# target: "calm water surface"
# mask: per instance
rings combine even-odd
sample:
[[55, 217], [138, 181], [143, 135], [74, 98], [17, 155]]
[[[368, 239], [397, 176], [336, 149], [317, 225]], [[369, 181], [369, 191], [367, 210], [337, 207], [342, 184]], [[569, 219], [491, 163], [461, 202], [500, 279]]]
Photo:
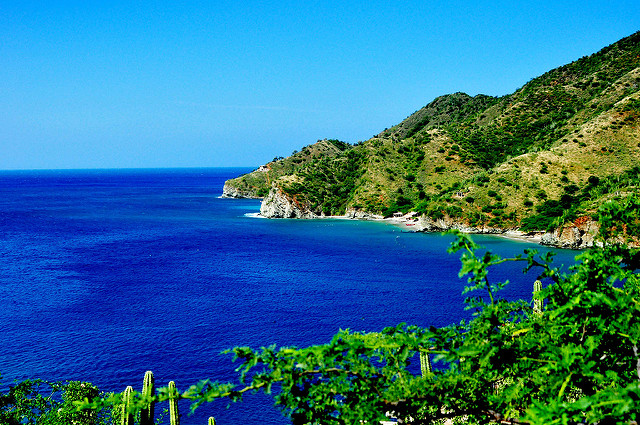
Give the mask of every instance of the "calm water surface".
[[[304, 345], [327, 342], [340, 327], [371, 332], [403, 322], [425, 326], [450, 324], [466, 317], [461, 292], [466, 280], [458, 279], [459, 256], [445, 254], [452, 237], [438, 234], [413, 234], [388, 224], [345, 220], [269, 220], [252, 217], [259, 209], [259, 201], [219, 199], [224, 181], [250, 169], [181, 169], [175, 170], [39, 171], [0, 172], [0, 330], [2, 388], [25, 378], [91, 381], [105, 391], [122, 391], [126, 385], [141, 387], [144, 371], [153, 369], [158, 386], [174, 379], [181, 390], [202, 379], [230, 380], [235, 376], [230, 356], [220, 352], [235, 345]], [[222, 424], [287, 424], [266, 396], [252, 396], [226, 410], [224, 404], [205, 405], [182, 420], [183, 424], [204, 424], [211, 414]], [[530, 297], [534, 277], [521, 274], [522, 265], [510, 264], [494, 273], [496, 279], [509, 275], [512, 282], [504, 292], [510, 297]], [[537, 246], [489, 237], [476, 237], [476, 241], [502, 255], [512, 255]], [[576, 252], [559, 251], [555, 263], [570, 264]]]

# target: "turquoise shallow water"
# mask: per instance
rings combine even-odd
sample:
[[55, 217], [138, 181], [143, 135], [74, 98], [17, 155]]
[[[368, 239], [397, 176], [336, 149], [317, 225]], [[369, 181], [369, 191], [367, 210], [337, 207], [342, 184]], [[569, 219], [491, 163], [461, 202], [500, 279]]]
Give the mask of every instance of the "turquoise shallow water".
[[[141, 386], [144, 370], [153, 370], [160, 385], [174, 379], [181, 390], [203, 378], [226, 380], [234, 377], [234, 366], [222, 350], [238, 345], [304, 345], [326, 342], [340, 327], [371, 332], [403, 322], [425, 326], [450, 324], [468, 316], [461, 294], [465, 281], [458, 278], [459, 257], [445, 253], [452, 238], [438, 234], [414, 234], [384, 223], [343, 220], [270, 220], [251, 217], [260, 209], [258, 200], [219, 199], [224, 181], [248, 169], [181, 169], [175, 170], [40, 171], [0, 172], [0, 330], [2, 387], [31, 376], [52, 380], [70, 379], [91, 381], [106, 391], [122, 391], [126, 385]], [[183, 424], [203, 424], [211, 414], [222, 424], [287, 424], [265, 396], [250, 396], [227, 411], [222, 404], [203, 406], [192, 416], [183, 417]], [[509, 264], [494, 273], [496, 279], [509, 277], [513, 282], [505, 290], [506, 296], [530, 298], [534, 275], [524, 276], [519, 264]], [[502, 255], [515, 255], [525, 248], [548, 249], [494, 237], [475, 237], [476, 241]], [[576, 252], [558, 251], [556, 262], [570, 265]]]

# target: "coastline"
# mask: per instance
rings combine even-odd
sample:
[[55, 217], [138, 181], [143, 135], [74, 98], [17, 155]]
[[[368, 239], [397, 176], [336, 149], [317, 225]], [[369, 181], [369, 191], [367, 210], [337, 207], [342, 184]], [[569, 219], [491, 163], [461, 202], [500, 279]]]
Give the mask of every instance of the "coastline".
[[[340, 216], [328, 216], [315, 214], [304, 204], [289, 196], [281, 190], [271, 190], [267, 196], [262, 199], [260, 210], [258, 217], [273, 218], [318, 219], [345, 219], [371, 221], [377, 221], [391, 224], [408, 232], [444, 232], [454, 229], [467, 234], [493, 235], [516, 241], [573, 250], [585, 249], [594, 245], [596, 237], [599, 231], [599, 224], [591, 220], [584, 220], [579, 223], [571, 223], [566, 226], [549, 231], [521, 231], [516, 228], [503, 228], [483, 226], [477, 227], [458, 221], [454, 218], [446, 216], [437, 219], [411, 212], [404, 214], [398, 212], [392, 217], [384, 218], [383, 216], [352, 209], [347, 210], [345, 214]], [[223, 190], [223, 198], [238, 198], [240, 194], [231, 192], [227, 184]]]
[[[389, 224], [395, 226], [404, 232], [413, 233], [443, 233], [453, 229], [457, 229], [464, 233], [484, 235], [500, 237], [514, 241], [539, 245], [547, 245], [543, 243], [543, 232], [524, 232], [517, 230], [507, 230], [495, 228], [473, 228], [456, 223], [443, 227], [425, 225], [424, 222], [428, 222], [435, 223], [431, 220], [422, 217], [416, 218], [413, 212], [402, 216], [385, 218], [379, 215], [356, 213], [346, 213], [348, 214], [337, 216], [316, 216], [310, 219], [312, 220], [316, 219], [321, 220], [326, 219], [345, 220], [371, 221]], [[249, 215], [253, 218], [271, 218], [259, 213]], [[555, 246], [560, 249], [577, 249], [572, 247]], [[407, 226], [408, 222], [411, 226]]]
[[494, 228], [482, 229], [472, 228], [460, 225], [453, 225], [446, 228], [428, 228], [428, 226], [421, 225], [421, 221], [427, 221], [422, 218], [418, 218], [410, 228], [407, 223], [411, 224], [410, 220], [414, 219], [414, 215], [410, 213], [400, 217], [393, 217], [385, 218], [381, 217], [371, 218], [361, 218], [345, 216], [332, 216], [331, 218], [377, 221], [390, 224], [398, 227], [404, 231], [414, 233], [441, 233], [453, 229], [457, 229], [464, 233], [471, 234], [477, 234], [495, 236], [515, 241], [540, 245], [542, 242], [542, 232], [523, 232], [516, 230], [505, 230]]

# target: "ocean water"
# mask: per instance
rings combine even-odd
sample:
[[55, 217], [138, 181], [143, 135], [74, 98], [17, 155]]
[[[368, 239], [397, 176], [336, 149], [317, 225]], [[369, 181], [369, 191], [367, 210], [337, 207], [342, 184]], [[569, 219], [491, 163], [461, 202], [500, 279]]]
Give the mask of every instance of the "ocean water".
[[[31, 378], [90, 381], [105, 391], [121, 391], [129, 384], [140, 390], [145, 370], [154, 370], [157, 386], [174, 379], [180, 391], [202, 379], [228, 381], [236, 377], [231, 357], [220, 352], [233, 346], [306, 345], [327, 342], [339, 328], [373, 332], [403, 322], [425, 326], [451, 324], [471, 314], [464, 310], [462, 290], [467, 280], [458, 278], [459, 256], [445, 253], [452, 236], [410, 233], [386, 223], [328, 219], [310, 221], [257, 219], [259, 200], [220, 199], [224, 180], [251, 170], [224, 168], [216, 169], [41, 171], [0, 171], [0, 357], [1, 389], [6, 389], [13, 381]], [[183, 424], [205, 424], [207, 416], [215, 416], [219, 424], [287, 424], [267, 395], [248, 395], [245, 400], [226, 409], [226, 402], [201, 406], [192, 417], [187, 415], [188, 404], [182, 404]], [[508, 297], [530, 298], [535, 275], [521, 273], [522, 265], [510, 263], [491, 274], [496, 279], [510, 278], [512, 282], [504, 291]], [[526, 248], [549, 249], [499, 238], [477, 236], [475, 240], [500, 255], [514, 255]], [[558, 250], [555, 263], [570, 265], [576, 252]]]

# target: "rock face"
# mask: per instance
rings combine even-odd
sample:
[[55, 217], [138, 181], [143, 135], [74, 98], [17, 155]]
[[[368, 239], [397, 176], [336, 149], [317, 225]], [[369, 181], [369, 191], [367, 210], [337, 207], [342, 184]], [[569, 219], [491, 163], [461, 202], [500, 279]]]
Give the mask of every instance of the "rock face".
[[269, 218], [305, 218], [303, 219], [317, 218], [317, 215], [310, 211], [309, 206], [284, 192], [274, 184], [269, 193], [263, 200], [261, 204], [260, 213], [263, 216]]
[[440, 232], [455, 229], [459, 230], [464, 233], [479, 234], [494, 234], [537, 242], [544, 245], [567, 249], [585, 249], [593, 246], [599, 230], [598, 223], [590, 219], [585, 219], [566, 227], [558, 228], [551, 232], [523, 232], [516, 229], [508, 229], [489, 227], [475, 227], [466, 225], [447, 217], [436, 220], [431, 219], [430, 217], [422, 216], [416, 224], [414, 231], [435, 232]]
[[[464, 233], [477, 234], [492, 234], [527, 240], [545, 245], [568, 249], [583, 249], [593, 246], [595, 237], [598, 233], [599, 228], [597, 223], [589, 219], [549, 232], [523, 232], [516, 229], [509, 229], [485, 226], [481, 227], [470, 226], [447, 216], [435, 220], [427, 216], [420, 216], [417, 220], [410, 214], [404, 217], [389, 219], [400, 225], [410, 223], [411, 228], [406, 230], [421, 232], [440, 232], [455, 229]], [[287, 218], [310, 219], [321, 217], [310, 210], [309, 205], [282, 191], [275, 183], [267, 196], [263, 199], [260, 210], [261, 215], [268, 218]], [[346, 218], [365, 220], [379, 220], [383, 217], [354, 209], [350, 209], [345, 214]], [[227, 196], [232, 197], [244, 197], [242, 196], [234, 196], [234, 192], [230, 191]]]
[[597, 223], [591, 220], [587, 220], [567, 227], [557, 228], [552, 232], [548, 232], [543, 235], [540, 244], [545, 245], [554, 246], [562, 248], [573, 249], [581, 249], [588, 248], [593, 246], [595, 237], [598, 233], [599, 227]]
[[505, 233], [507, 229], [496, 228], [492, 227], [473, 227], [457, 221], [449, 217], [445, 217], [435, 220], [427, 216], [421, 216], [415, 226], [415, 231], [432, 232], [441, 232], [454, 229], [458, 230], [464, 233], [481, 234], [500, 234]]
[[259, 199], [260, 197], [255, 193], [241, 190], [231, 184], [227, 181], [223, 186], [223, 190], [222, 197], [225, 198], [246, 198]]
[[345, 214], [345, 218], [364, 220], [380, 220], [384, 218], [383, 216], [370, 213], [366, 212], [356, 209], [348, 209]]

